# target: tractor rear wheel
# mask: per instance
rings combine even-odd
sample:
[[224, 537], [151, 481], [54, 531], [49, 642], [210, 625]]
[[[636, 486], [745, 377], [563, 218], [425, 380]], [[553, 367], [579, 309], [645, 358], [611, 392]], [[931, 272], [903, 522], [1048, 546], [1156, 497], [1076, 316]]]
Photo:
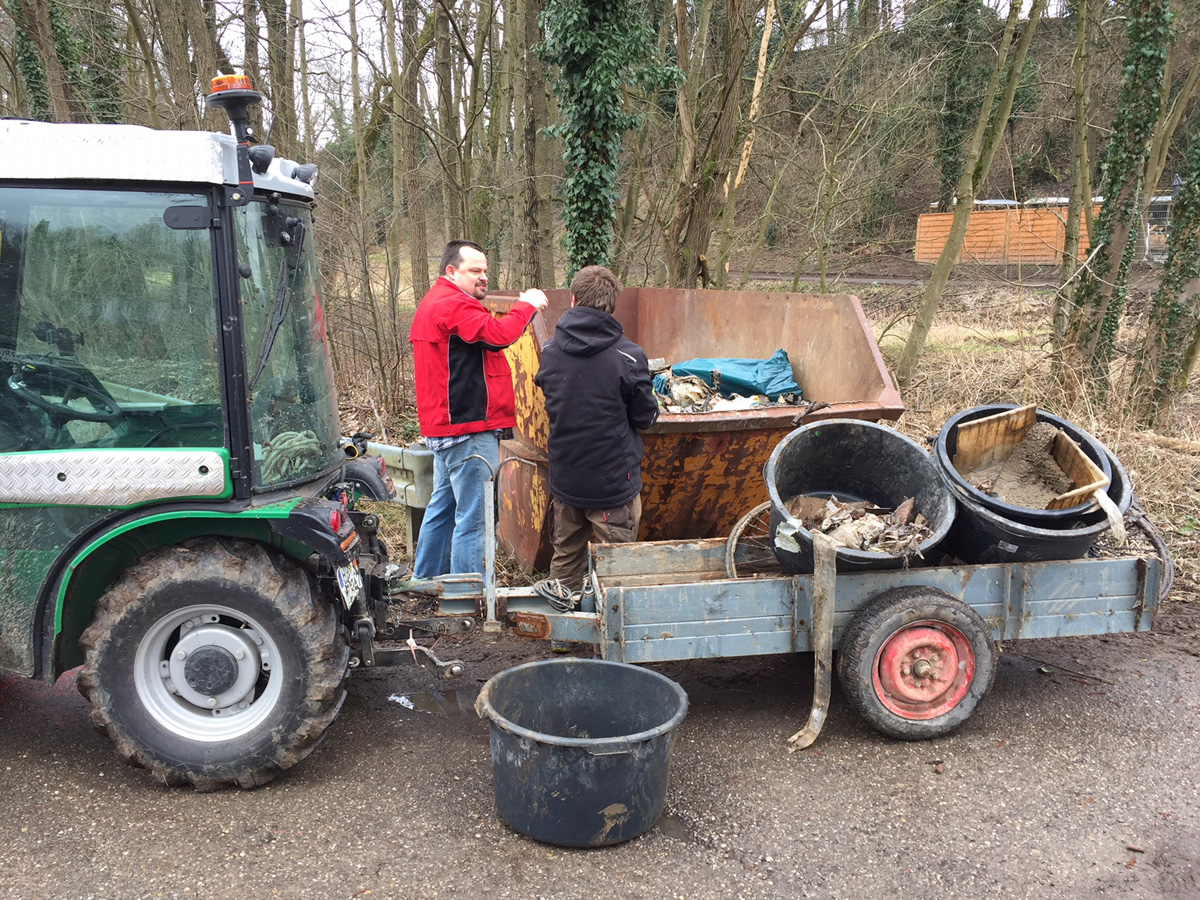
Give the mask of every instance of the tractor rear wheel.
[[152, 552], [126, 571], [100, 599], [93, 622], [80, 639], [86, 653], [79, 689], [92, 702], [92, 722], [107, 733], [121, 756], [146, 768], [162, 783], [211, 790], [234, 784], [247, 788], [263, 784], [307, 756], [317, 745], [343, 703], [349, 649], [334, 605], [320, 596], [311, 577], [299, 565], [254, 543], [203, 538]]

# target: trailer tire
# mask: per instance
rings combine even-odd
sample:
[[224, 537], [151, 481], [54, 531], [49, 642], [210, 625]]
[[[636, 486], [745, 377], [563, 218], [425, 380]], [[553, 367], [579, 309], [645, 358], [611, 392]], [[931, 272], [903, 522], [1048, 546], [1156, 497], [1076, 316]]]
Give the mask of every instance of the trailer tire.
[[295, 563], [254, 543], [203, 538], [151, 552], [127, 570], [100, 599], [93, 622], [80, 638], [86, 656], [79, 680], [80, 691], [92, 702], [91, 722], [108, 734], [122, 757], [149, 770], [157, 780], [169, 786], [190, 784], [202, 792], [232, 785], [249, 788], [268, 782], [312, 752], [341, 708], [348, 665], [348, 644], [334, 605], [321, 597], [311, 576]]
[[874, 729], [900, 740], [921, 740], [943, 736], [957, 729], [972, 713], [992, 685], [998, 661], [998, 649], [984, 620], [968, 604], [942, 591], [925, 587], [904, 587], [883, 592], [858, 610], [841, 638], [837, 659], [838, 679], [852, 706]]

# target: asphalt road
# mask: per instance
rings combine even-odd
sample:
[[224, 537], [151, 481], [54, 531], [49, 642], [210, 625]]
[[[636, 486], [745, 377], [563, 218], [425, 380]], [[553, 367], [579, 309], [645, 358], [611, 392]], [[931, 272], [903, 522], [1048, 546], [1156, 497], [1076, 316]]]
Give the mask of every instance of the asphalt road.
[[657, 827], [628, 844], [596, 850], [564, 850], [536, 843], [510, 830], [494, 813], [487, 726], [470, 713], [471, 692], [495, 670], [545, 653], [545, 645], [480, 636], [453, 650], [472, 665], [457, 694], [432, 695], [425, 670], [406, 668], [354, 677], [344, 710], [315, 754], [276, 782], [256, 790], [203, 794], [157, 786], [141, 771], [123, 765], [89, 723], [71, 674], [52, 687], [8, 677], [0, 685], [0, 898], [508, 898], [949, 898], [1200, 898], [1200, 604], [1170, 605], [1155, 634], [1026, 642], [1006, 649], [992, 692], [958, 734], [932, 742], [902, 743], [878, 736], [855, 718], [835, 686], [830, 719], [814, 748], [789, 755], [784, 740], [804, 722], [811, 693], [811, 656], [684, 663], [660, 667], [689, 691], [690, 713], [676, 733], [666, 814]]

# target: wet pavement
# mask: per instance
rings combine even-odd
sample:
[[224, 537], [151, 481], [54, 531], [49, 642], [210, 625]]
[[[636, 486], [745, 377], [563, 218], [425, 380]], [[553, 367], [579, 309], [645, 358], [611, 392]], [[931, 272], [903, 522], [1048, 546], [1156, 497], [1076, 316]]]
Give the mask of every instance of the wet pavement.
[[9, 677], [0, 683], [0, 898], [564, 898], [879, 898], [1197, 898], [1200, 886], [1200, 604], [1170, 605], [1157, 634], [1024, 642], [1005, 649], [992, 692], [958, 734], [931, 742], [905, 743], [878, 736], [854, 716], [835, 685], [829, 721], [813, 748], [788, 754], [785, 739], [804, 723], [811, 694], [811, 656], [692, 662], [658, 666], [690, 693], [690, 713], [676, 733], [666, 811], [658, 826], [628, 844], [595, 850], [564, 850], [531, 841], [508, 828], [494, 813], [487, 726], [471, 712], [476, 690], [495, 670], [549, 654], [545, 644], [480, 634], [448, 649], [471, 666], [467, 678], [441, 685], [413, 667], [353, 676], [348, 700], [322, 745], [306, 761], [263, 789], [205, 794], [160, 787], [116, 758], [106, 739], [92, 730], [72, 673], [52, 687]]

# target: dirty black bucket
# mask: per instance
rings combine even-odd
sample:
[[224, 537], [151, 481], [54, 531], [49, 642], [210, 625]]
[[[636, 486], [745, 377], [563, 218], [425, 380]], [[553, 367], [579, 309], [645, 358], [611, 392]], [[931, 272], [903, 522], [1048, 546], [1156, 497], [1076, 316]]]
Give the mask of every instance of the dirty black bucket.
[[[957, 451], [957, 432], [959, 425], [1018, 408], [1017, 404], [990, 404], [971, 408], [955, 414], [944, 425], [935, 441], [934, 456], [939, 469], [960, 501], [987, 508], [1007, 520], [1041, 528], [1055, 528], [1069, 522], [1077, 522], [1082, 514], [1096, 512], [1099, 506], [1093, 500], [1061, 509], [1035, 509], [1010, 504], [975, 487], [955, 467], [952, 461]], [[1105, 446], [1089, 433], [1068, 421], [1038, 408], [1035, 413], [1037, 421], [1052, 425], [1066, 433], [1110, 480], [1114, 477], [1111, 470], [1110, 455]]]
[[[1041, 527], [1010, 519], [982, 505], [968, 501], [959, 494], [959, 508], [953, 525], [943, 547], [944, 551], [968, 564], [1030, 562], [1081, 558], [1110, 527], [1106, 514], [1096, 506], [1070, 520], [1056, 520]], [[1125, 469], [1115, 456], [1105, 450], [1112, 480], [1106, 492], [1123, 516], [1129, 508], [1133, 498], [1132, 486]]]
[[[846, 548], [837, 549], [837, 571], [897, 568], [936, 561], [935, 549], [950, 529], [956, 511], [953, 496], [929, 454], [919, 444], [892, 429], [870, 422], [847, 419], [835, 419], [803, 426], [783, 437], [766, 464], [765, 475], [772, 506], [772, 537], [788, 516], [784, 502], [799, 494], [836, 497], [844, 501], [866, 500], [882, 508], [894, 509], [910, 497], [915, 500], [915, 512], [925, 516], [933, 534], [918, 545], [921, 555], [907, 559], [897, 555]], [[775, 554], [783, 570], [792, 574], [813, 572], [812, 533], [795, 522], [795, 550], [775, 546]]]
[[687, 713], [687, 695], [679, 685], [657, 672], [627, 664], [601, 660], [568, 658], [532, 662], [499, 673], [486, 683], [476, 702], [476, 712], [490, 721], [493, 779], [497, 807], [501, 818], [517, 831], [545, 843], [574, 847], [598, 847], [630, 840], [650, 829], [662, 814], [668, 782], [668, 758], [675, 730]]

